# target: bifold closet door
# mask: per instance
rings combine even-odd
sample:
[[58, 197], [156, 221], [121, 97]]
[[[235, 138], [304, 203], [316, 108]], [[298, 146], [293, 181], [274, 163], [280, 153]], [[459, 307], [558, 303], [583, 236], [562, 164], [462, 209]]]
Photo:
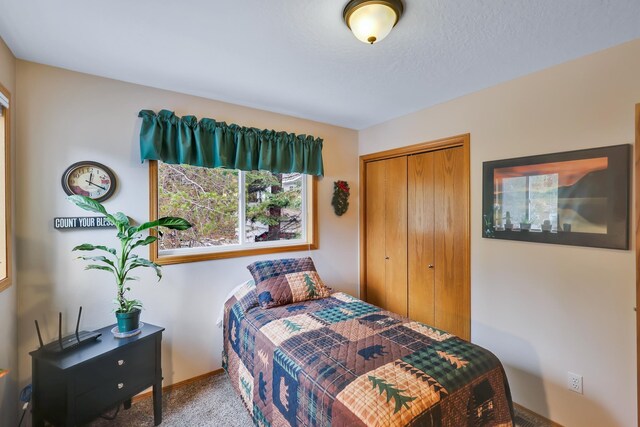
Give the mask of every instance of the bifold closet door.
[[412, 319], [430, 325], [435, 325], [435, 279], [434, 270], [435, 266], [434, 243], [434, 155], [430, 152], [409, 156], [408, 161], [408, 291], [409, 295], [408, 308], [408, 316]]
[[382, 307], [386, 306], [385, 251], [385, 168], [384, 160], [366, 163], [366, 208], [366, 298], [369, 303]]
[[408, 163], [408, 267], [409, 317], [413, 319], [453, 333], [465, 339], [470, 338], [470, 295], [468, 275], [468, 195], [464, 151], [463, 147], [455, 147], [409, 156]]
[[366, 166], [366, 271], [367, 301], [385, 309], [407, 316], [407, 157], [403, 157], [370, 162]]
[[469, 202], [468, 173], [464, 150], [461, 146], [434, 152], [434, 206], [435, 232], [434, 247], [435, 261], [434, 265], [435, 283], [435, 326], [453, 333], [464, 339], [470, 340], [470, 306], [469, 239]]
[[407, 156], [386, 160], [386, 181], [385, 190], [386, 204], [385, 226], [386, 254], [385, 259], [387, 304], [386, 309], [404, 316], [407, 316], [407, 217]]

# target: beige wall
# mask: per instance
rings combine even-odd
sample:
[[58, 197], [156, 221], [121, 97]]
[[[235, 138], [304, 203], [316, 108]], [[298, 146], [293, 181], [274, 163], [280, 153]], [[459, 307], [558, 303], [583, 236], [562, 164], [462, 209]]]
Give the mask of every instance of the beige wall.
[[[486, 239], [481, 238], [482, 161], [602, 146], [634, 143], [634, 104], [640, 101], [640, 39], [632, 42], [375, 126], [359, 132], [360, 155], [463, 133], [471, 133], [472, 230], [472, 340], [494, 352], [505, 364], [515, 401], [566, 426], [636, 426], [635, 277], [634, 252]], [[584, 396], [567, 390], [567, 370], [584, 375]]]
[[[67, 202], [59, 179], [68, 165], [81, 160], [96, 160], [112, 168], [119, 180], [119, 187], [113, 198], [104, 203], [109, 210], [122, 210], [135, 220], [145, 220], [148, 216], [148, 165], [140, 163], [138, 138], [140, 121], [137, 117], [139, 109], [170, 109], [181, 115], [191, 114], [245, 125], [314, 135], [323, 138], [326, 175], [319, 183], [319, 211], [320, 249], [311, 254], [323, 278], [330, 286], [355, 294], [357, 290], [357, 152], [357, 135], [354, 131], [282, 115], [92, 76], [18, 60], [18, 143], [17, 162], [20, 178], [17, 183], [17, 235], [19, 295], [19, 341], [21, 382], [28, 382], [31, 372], [28, 352], [38, 346], [33, 324], [36, 318], [46, 325], [45, 339], [51, 340], [55, 333], [56, 312], [62, 311], [67, 320], [66, 330], [73, 329], [78, 306], [83, 305], [83, 328], [91, 329], [115, 323], [111, 309], [116, 287], [106, 273], [83, 270], [83, 263], [74, 259], [71, 248], [82, 242], [113, 242], [112, 231], [55, 231], [51, 220], [57, 216], [82, 216], [87, 214]], [[157, 283], [152, 272], [143, 272], [141, 283], [135, 283], [133, 294], [146, 304], [141, 320], [166, 327], [163, 342], [163, 372], [166, 385], [193, 377], [221, 367], [222, 333], [214, 324], [227, 293], [237, 284], [251, 277], [245, 267], [259, 257], [246, 257], [163, 267], [163, 281]], [[354, 184], [350, 211], [342, 217], [336, 217], [330, 204], [334, 180], [343, 179]], [[307, 256], [304, 252], [279, 254], [278, 257]]]
[[[0, 380], [0, 425], [15, 425], [17, 421], [16, 417], [18, 413], [17, 406], [18, 389], [17, 385], [18, 371], [16, 346], [17, 342], [17, 319], [16, 312], [17, 290], [14, 279], [12, 286], [0, 294], [0, 368], [10, 369], [10, 374]], [[16, 116], [15, 111], [15, 92], [16, 60], [2, 39], [0, 39], [0, 83], [11, 92], [13, 97], [11, 108], [13, 114], [11, 129], [15, 130]], [[15, 153], [15, 132], [12, 132], [12, 159]], [[13, 234], [8, 237], [13, 244]], [[15, 176], [15, 168], [12, 168]], [[15, 183], [15, 179], [11, 180]]]

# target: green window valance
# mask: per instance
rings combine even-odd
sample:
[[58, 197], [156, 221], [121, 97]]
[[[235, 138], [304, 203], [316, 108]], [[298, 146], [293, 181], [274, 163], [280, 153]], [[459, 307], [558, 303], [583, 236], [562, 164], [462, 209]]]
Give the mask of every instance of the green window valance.
[[312, 136], [243, 127], [207, 118], [199, 120], [194, 116], [177, 117], [173, 112], [164, 109], [157, 113], [150, 110], [141, 110], [138, 115], [143, 119], [140, 134], [141, 160], [158, 160], [172, 164], [186, 164], [203, 167], [237, 169], [246, 171], [265, 170], [275, 173], [291, 173], [295, 172], [323, 176], [323, 167], [322, 152], [323, 140]]

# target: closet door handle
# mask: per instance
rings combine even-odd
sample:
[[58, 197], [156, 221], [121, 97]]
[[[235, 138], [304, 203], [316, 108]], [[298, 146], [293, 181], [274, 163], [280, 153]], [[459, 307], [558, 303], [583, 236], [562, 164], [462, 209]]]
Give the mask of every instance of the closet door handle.
[[391, 258], [389, 256], [385, 256], [385, 260], [389, 260]]
[[429, 264], [428, 267], [430, 269], [434, 269], [434, 265], [433, 264]]

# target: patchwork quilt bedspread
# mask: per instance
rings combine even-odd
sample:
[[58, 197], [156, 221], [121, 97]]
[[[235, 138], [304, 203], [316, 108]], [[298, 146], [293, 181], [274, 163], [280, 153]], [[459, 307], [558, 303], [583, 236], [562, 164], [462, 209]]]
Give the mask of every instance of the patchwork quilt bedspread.
[[410, 320], [339, 292], [326, 298], [267, 309], [248, 306], [240, 294], [232, 297], [225, 306], [223, 363], [232, 383], [257, 426], [513, 426], [513, 411], [509, 388], [501, 363], [491, 352], [438, 329]]

